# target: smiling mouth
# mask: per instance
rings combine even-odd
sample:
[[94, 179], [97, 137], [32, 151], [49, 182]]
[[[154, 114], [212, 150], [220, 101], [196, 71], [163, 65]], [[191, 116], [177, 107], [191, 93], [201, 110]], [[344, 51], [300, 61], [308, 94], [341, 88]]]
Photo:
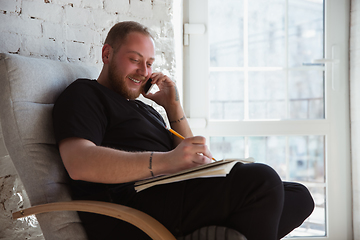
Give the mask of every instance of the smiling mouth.
[[129, 79], [136, 83], [140, 83], [141, 81], [130, 77], [128, 76]]

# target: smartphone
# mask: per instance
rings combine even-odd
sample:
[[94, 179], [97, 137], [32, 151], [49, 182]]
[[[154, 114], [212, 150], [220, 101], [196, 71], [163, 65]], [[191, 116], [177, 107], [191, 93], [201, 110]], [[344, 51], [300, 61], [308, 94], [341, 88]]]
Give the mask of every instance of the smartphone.
[[148, 94], [152, 88], [154, 84], [150, 83], [153, 81], [151, 80], [153, 79], [149, 78], [145, 85], [144, 90], [145, 94]]

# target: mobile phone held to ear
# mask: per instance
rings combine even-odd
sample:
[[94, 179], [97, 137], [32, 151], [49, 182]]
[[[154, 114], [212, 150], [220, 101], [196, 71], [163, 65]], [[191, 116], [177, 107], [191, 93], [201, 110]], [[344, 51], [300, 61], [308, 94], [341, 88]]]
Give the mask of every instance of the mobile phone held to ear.
[[144, 90], [145, 94], [148, 94], [152, 88], [154, 84], [150, 83], [153, 81], [151, 80], [153, 79], [149, 78], [145, 85]]

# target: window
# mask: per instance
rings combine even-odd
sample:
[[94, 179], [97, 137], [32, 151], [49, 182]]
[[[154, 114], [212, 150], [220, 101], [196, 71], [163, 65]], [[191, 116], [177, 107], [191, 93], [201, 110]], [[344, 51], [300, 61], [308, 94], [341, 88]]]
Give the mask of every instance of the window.
[[348, 57], [349, 1], [323, 0], [203, 0], [191, 1], [184, 1], [184, 23], [205, 25], [205, 33], [190, 31], [188, 44], [184, 47], [184, 107], [194, 133], [206, 136], [213, 155], [218, 159], [237, 157], [254, 157], [256, 161], [268, 164], [275, 168], [283, 180], [302, 182], [309, 188], [316, 203], [316, 207], [313, 213], [302, 226], [291, 233], [288, 237], [338, 239], [351, 239], [351, 214], [349, 128], [348, 77], [347, 73]]

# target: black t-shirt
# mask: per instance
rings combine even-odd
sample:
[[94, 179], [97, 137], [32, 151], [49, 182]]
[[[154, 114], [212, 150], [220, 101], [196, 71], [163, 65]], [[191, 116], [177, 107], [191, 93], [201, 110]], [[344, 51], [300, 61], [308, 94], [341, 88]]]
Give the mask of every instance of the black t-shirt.
[[[53, 114], [53, 123], [55, 136], [57, 143], [66, 138], [73, 137], [83, 138], [91, 141], [98, 146], [103, 146], [128, 151], [170, 151], [173, 147], [172, 134], [166, 130], [164, 121], [160, 114], [152, 107], [138, 100], [128, 100], [115, 92], [100, 84], [96, 80], [78, 79], [70, 85], [67, 88], [59, 97], [54, 105]], [[73, 185], [76, 193], [79, 197], [97, 193], [110, 188], [122, 189], [130, 184], [104, 184], [92, 183], [81, 181], [73, 181]]]

